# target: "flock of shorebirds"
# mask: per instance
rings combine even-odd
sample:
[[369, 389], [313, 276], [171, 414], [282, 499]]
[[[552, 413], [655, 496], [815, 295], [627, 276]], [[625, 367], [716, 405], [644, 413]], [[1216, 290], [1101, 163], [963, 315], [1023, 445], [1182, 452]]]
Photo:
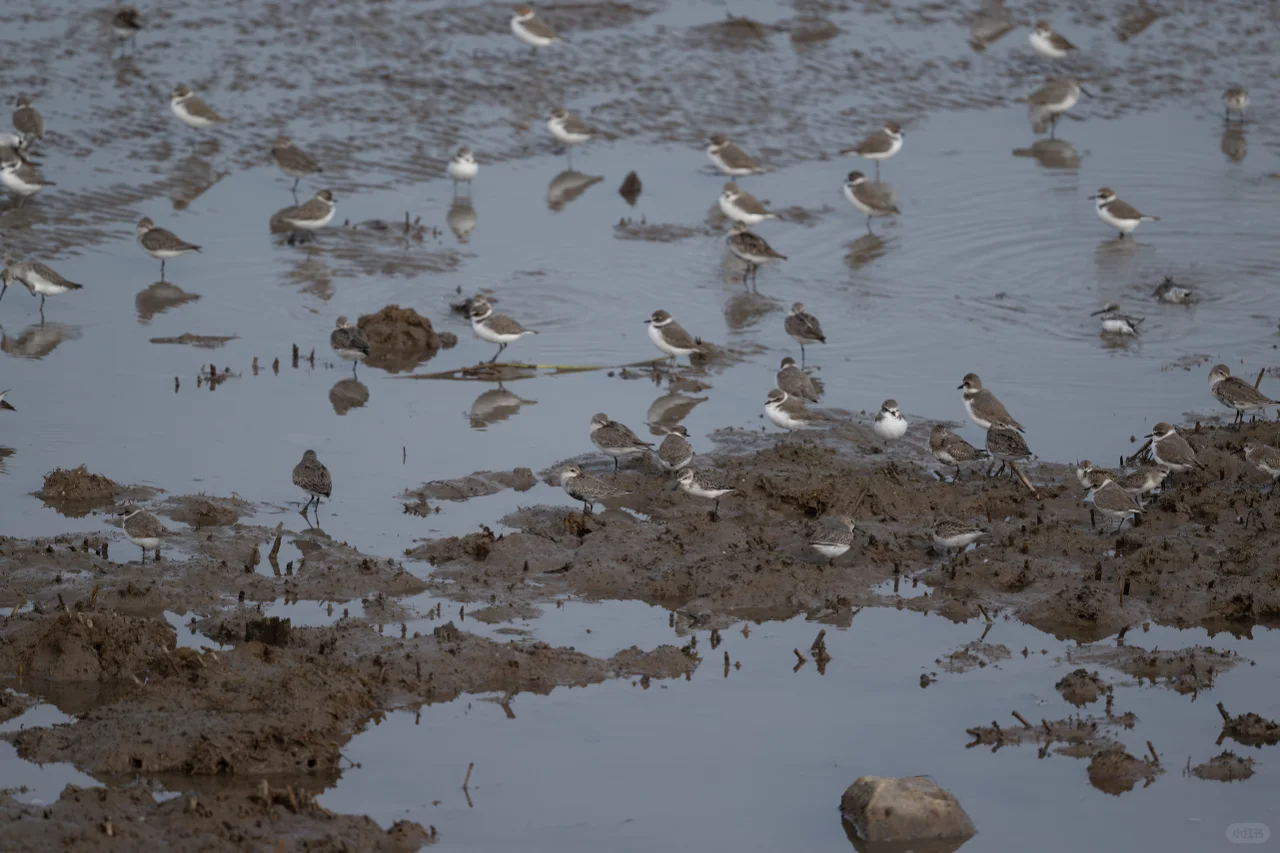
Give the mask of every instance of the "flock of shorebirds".
[[[1161, 422], [1150, 432], [1152, 464], [1122, 473], [1080, 462], [1076, 473], [1093, 508], [1120, 524], [1142, 512], [1141, 497], [1159, 487], [1169, 475], [1199, 469], [1194, 451], [1172, 426]], [[940, 424], [933, 427], [928, 445], [934, 458], [949, 468], [988, 458], [1022, 478], [1016, 464], [1032, 457], [1020, 425], [972, 372], [962, 381], [963, 402], [970, 419], [986, 432], [985, 449], [978, 449]], [[590, 419], [591, 442], [616, 461], [654, 453], [661, 467], [676, 474], [673, 488], [715, 502], [711, 517], [717, 518], [720, 499], [735, 490], [709, 472], [689, 467], [695, 455], [685, 427], [673, 427], [656, 450], [627, 427], [600, 413]], [[825, 417], [806, 408], [821, 396], [823, 386], [805, 370], [805, 346], [826, 341], [820, 322], [796, 302], [784, 320], [785, 332], [801, 346], [801, 364], [784, 357], [765, 402], [764, 415], [775, 425], [790, 432], [819, 424]], [[19, 207], [49, 185], [31, 154], [45, 134], [44, 118], [26, 96], [18, 98], [11, 132], [0, 133], [0, 183], [19, 199]], [[843, 184], [844, 196], [867, 221], [900, 214], [888, 189], [878, 182], [880, 164], [901, 152], [905, 135], [899, 124], [889, 120], [857, 145], [840, 152], [875, 163], [876, 182], [859, 171], [849, 172]], [[726, 241], [729, 251], [744, 263], [743, 283], [753, 280], [762, 266], [787, 259], [750, 227], [778, 217], [733, 180], [723, 186], [718, 208], [733, 223]], [[41, 321], [46, 297], [82, 289], [44, 264], [6, 256], [0, 279], [0, 300], [11, 284], [21, 284], [40, 299]], [[1051, 127], [1088, 92], [1075, 77], [1057, 77], [1025, 98], [1034, 125]], [[467, 302], [473, 332], [481, 339], [499, 346], [491, 363], [512, 343], [535, 331], [494, 310], [488, 299], [478, 295]], [[327, 188], [272, 218], [294, 237], [314, 234], [333, 221], [337, 200]], [[669, 359], [702, 356], [706, 346], [660, 309], [646, 321], [651, 342]], [[1246, 412], [1278, 404], [1218, 365], [1209, 373], [1210, 389], [1217, 400], [1236, 411], [1238, 424]], [[716, 169], [734, 180], [767, 171], [760, 162], [722, 134], [713, 134], [705, 151]], [[163, 281], [166, 261], [201, 249], [143, 217], [136, 228], [139, 247], [160, 262]], [[573, 464], [561, 470], [560, 485], [590, 513], [594, 504], [626, 493]], [[1125, 238], [1144, 222], [1156, 221], [1104, 187], [1092, 195], [1098, 217]], [[186, 126], [203, 131], [227, 120], [186, 85], [178, 84], [170, 96], [170, 111]], [[307, 450], [293, 472], [293, 482], [309, 496], [302, 514], [332, 494], [332, 478], [313, 450]], [[554, 108], [547, 121], [548, 133], [571, 153], [574, 147], [606, 135], [561, 106]], [[272, 144], [272, 159], [293, 184], [294, 194], [301, 179], [324, 172], [318, 163], [285, 135]], [[561, 41], [557, 31], [527, 6], [519, 6], [509, 23], [513, 35], [536, 52]], [[811, 543], [817, 553], [832, 560], [848, 550], [853, 541], [853, 519], [840, 516], [824, 519]], [[329, 340], [334, 352], [356, 365], [370, 354], [370, 342], [362, 330], [340, 316]], [[151, 513], [132, 508], [124, 514], [126, 535], [145, 552], [157, 548], [165, 529]], [[1033, 50], [1044, 59], [1059, 60], [1075, 54], [1076, 46], [1044, 22], [1038, 22], [1028, 37]], [[986, 533], [982, 528], [944, 519], [934, 526], [934, 543], [946, 549], [964, 548]], [[886, 400], [874, 417], [873, 432], [885, 442], [904, 437], [909, 425], [895, 400]], [[1250, 439], [1241, 450], [1250, 463], [1274, 479], [1280, 478], [1280, 451]], [[447, 177], [469, 187], [479, 174], [479, 164], [471, 149], [462, 146], [446, 165]], [[1110, 303], [1100, 311], [1103, 334], [1135, 335], [1141, 322]], [[144, 27], [137, 9], [122, 6], [112, 18], [112, 31], [127, 46]], [[1235, 112], [1242, 123], [1250, 99], [1244, 89], [1234, 85], [1223, 94], [1227, 122]], [[1187, 302], [1191, 293], [1167, 280], [1155, 294], [1163, 301]], [[14, 409], [0, 392], [0, 409]]]

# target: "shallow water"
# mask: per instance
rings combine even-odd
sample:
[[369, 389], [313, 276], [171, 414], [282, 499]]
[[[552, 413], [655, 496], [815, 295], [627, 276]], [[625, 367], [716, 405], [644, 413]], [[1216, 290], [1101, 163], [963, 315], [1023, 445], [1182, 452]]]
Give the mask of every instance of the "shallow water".
[[[7, 247], [45, 261], [86, 289], [39, 304], [19, 288], [0, 301], [0, 384], [19, 411], [0, 413], [0, 535], [33, 536], [103, 528], [102, 515], [68, 520], [32, 497], [47, 470], [83, 464], [118, 481], [181, 493], [238, 494], [259, 505], [257, 521], [302, 529], [290, 469], [310, 446], [334, 473], [335, 497], [319, 511], [325, 532], [379, 556], [398, 556], [418, 539], [466, 531], [528, 504], [565, 501], [548, 485], [440, 506], [429, 519], [403, 514], [396, 497], [420, 482], [524, 465], [536, 471], [591, 450], [586, 420], [601, 409], [639, 430], [666, 387], [592, 371], [494, 384], [405, 380], [362, 366], [366, 404], [345, 410], [351, 372], [326, 346], [333, 319], [408, 304], [460, 339], [418, 369], [465, 367], [493, 354], [447, 306], [460, 293], [492, 289], [500, 308], [541, 333], [510, 348], [510, 357], [550, 365], [620, 365], [656, 356], [641, 321], [661, 306], [692, 332], [745, 356], [702, 377], [712, 386], [684, 421], [700, 450], [719, 427], [762, 428], [760, 409], [781, 356], [800, 354], [781, 328], [786, 306], [799, 300], [823, 320], [830, 342], [807, 353], [828, 388], [822, 405], [861, 413], [894, 396], [911, 419], [965, 419], [956, 385], [975, 370], [1026, 426], [1029, 446], [1046, 460], [1115, 459], [1154, 423], [1217, 410], [1207, 391], [1207, 368], [1220, 360], [1251, 380], [1279, 343], [1272, 295], [1280, 254], [1272, 229], [1276, 177], [1274, 19], [1259, 22], [1250, 3], [1181, 10], [1121, 45], [1110, 16], [1075, 9], [1062, 23], [1101, 80], [1046, 148], [1011, 97], [1034, 89], [1042, 73], [1017, 30], [979, 56], [968, 49], [962, 16], [921, 7], [820, 4], [840, 36], [798, 47], [782, 32], [739, 44], [715, 34], [726, 7], [705, 2], [649, 7], [620, 25], [584, 24], [571, 51], [528, 67], [505, 33], [505, 6], [387, 3], [360, 13], [313, 3], [314, 17], [253, 8], [243, 30], [231, 10], [159, 9], [133, 61], [109, 60], [105, 49], [38, 59], [12, 85], [35, 95], [52, 132], [42, 152], [52, 187], [19, 212], [0, 211]], [[818, 628], [796, 620], [725, 636], [742, 668], [720, 679], [717, 650], [688, 682], [638, 688], [624, 682], [515, 700], [516, 720], [476, 697], [391, 717], [353, 743], [354, 769], [324, 799], [331, 808], [437, 824], [448, 848], [482, 848], [516, 840], [538, 847], [634, 849], [685, 837], [722, 846], [830, 849], [845, 844], [836, 812], [839, 791], [862, 773], [930, 773], [960, 794], [983, 832], [972, 849], [1079, 849], [1083, 827], [1103, 827], [1125, 846], [1218, 850], [1228, 822], [1276, 819], [1274, 776], [1225, 787], [1170, 773], [1119, 800], [1087, 787], [1083, 764], [1022, 749], [964, 751], [964, 728], [1032, 708], [1048, 719], [1069, 711], [1052, 689], [1065, 646], [1025, 627], [1000, 622], [987, 640], [1050, 652], [917, 687], [917, 678], [941, 652], [977, 637], [981, 627], [886, 611], [863, 611], [849, 629], [828, 633], [834, 659], [825, 676], [789, 669]], [[1198, 743], [1195, 762], [1215, 754], [1216, 702], [1275, 717], [1268, 667], [1275, 634], [1227, 643], [1260, 664], [1228, 674], [1196, 704], [1162, 689], [1129, 689], [1118, 704], [1143, 720], [1129, 746]], [[709, 170], [700, 139], [723, 129], [778, 169], [742, 183], [776, 209], [804, 208], [804, 221], [768, 223], [757, 230], [790, 260], [760, 272], [757, 295], [743, 289], [713, 208], [723, 180]], [[664, 610], [634, 603], [566, 604], [513, 627], [594, 655], [676, 641]], [[389, 230], [331, 228], [309, 247], [282, 246], [267, 233], [267, 217], [293, 200], [266, 151], [282, 128], [325, 163], [326, 179], [303, 182], [300, 197], [330, 185], [339, 197], [338, 222], [387, 221]], [[904, 214], [867, 230], [839, 193], [843, 174], [866, 163], [828, 158], [888, 115], [907, 120], [906, 149], [881, 169]], [[603, 179], [587, 187], [546, 142], [541, 116], [554, 98], [624, 136], [574, 152], [575, 171]], [[0, 39], [97, 40], [100, 26], [67, 3], [43, 6]], [[238, 122], [214, 135], [184, 131], [167, 113], [167, 92], [181, 78]], [[465, 244], [450, 229], [467, 223], [440, 171], [452, 147], [467, 141], [484, 164], [471, 196], [476, 223]], [[168, 264], [166, 287], [132, 235], [143, 214], [206, 249]], [[1103, 185], [1161, 219], [1121, 244], [1096, 217], [1087, 196]], [[1243, 161], [1228, 159], [1216, 93], [1237, 78], [1254, 94]], [[1089, 313], [1111, 299], [1147, 319], [1142, 338], [1120, 348], [1103, 342]], [[662, 243], [617, 238], [614, 225], [623, 219], [691, 228], [694, 236]], [[1204, 299], [1192, 308], [1155, 304], [1150, 292], [1165, 274], [1196, 287]], [[755, 1], [733, 11], [786, 25], [811, 6]], [[301, 624], [327, 624], [328, 604], [305, 602], [263, 608]], [[149, 342], [186, 333], [237, 337], [214, 351]], [[1143, 642], [1189, 646], [1203, 634], [1155, 630]], [[644, 183], [634, 208], [615, 191], [632, 168]], [[420, 243], [398, 236], [406, 210], [430, 229]], [[211, 391], [195, 381], [212, 364], [237, 374]], [[472, 810], [456, 788], [473, 760]], [[278, 46], [246, 51], [245, 29]], [[1169, 366], [1201, 353], [1190, 372]], [[500, 626], [461, 624], [493, 637]]]

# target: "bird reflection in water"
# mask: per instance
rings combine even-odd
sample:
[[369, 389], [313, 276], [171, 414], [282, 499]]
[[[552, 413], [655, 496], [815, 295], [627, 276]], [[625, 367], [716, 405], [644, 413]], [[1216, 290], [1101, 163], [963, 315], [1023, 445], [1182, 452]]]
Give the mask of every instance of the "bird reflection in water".
[[190, 302], [197, 301], [201, 298], [199, 294], [189, 294], [173, 283], [164, 281], [158, 281], [139, 291], [135, 298], [135, 309], [140, 323], [147, 324], [156, 315]]
[[587, 189], [603, 180], [603, 176], [592, 176], [569, 169], [560, 173], [554, 177], [548, 187], [547, 194], [547, 205], [553, 212], [557, 212], [583, 194]]
[[49, 355], [62, 343], [79, 337], [79, 327], [51, 323], [28, 326], [18, 337], [11, 337], [0, 327], [0, 351], [13, 357], [39, 359]]
[[1035, 159], [1042, 167], [1050, 169], [1078, 169], [1080, 164], [1080, 158], [1073, 145], [1068, 140], [1056, 139], [1037, 139], [1030, 147], [1015, 149], [1012, 154], [1016, 157], [1027, 157]]
[[474, 429], [481, 430], [508, 419], [517, 414], [522, 406], [536, 404], [536, 401], [523, 399], [500, 385], [496, 388], [484, 391], [473, 402], [469, 415], [470, 426]]

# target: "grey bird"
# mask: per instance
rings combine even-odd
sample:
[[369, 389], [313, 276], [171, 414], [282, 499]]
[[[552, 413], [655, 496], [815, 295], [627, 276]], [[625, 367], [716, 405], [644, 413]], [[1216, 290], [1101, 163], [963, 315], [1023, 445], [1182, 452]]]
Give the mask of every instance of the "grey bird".
[[929, 444], [931, 455], [944, 465], [955, 467], [956, 471], [955, 477], [959, 480], [961, 464], [975, 461], [988, 457], [988, 451], [976, 448], [962, 438], [954, 434], [944, 424], [935, 424], [931, 431]]
[[509, 344], [528, 334], [538, 334], [537, 330], [527, 329], [510, 317], [502, 314], [495, 313], [487, 298], [482, 295], [478, 295], [471, 300], [470, 316], [473, 332], [483, 340], [499, 344], [499, 349], [488, 363], [494, 363]]
[[29, 139], [34, 138], [44, 139], [45, 131], [45, 123], [43, 117], [26, 96], [18, 96], [16, 103], [16, 108], [12, 116], [13, 125], [15, 129]]
[[1022, 425], [1012, 418], [1007, 410], [994, 393], [984, 387], [980, 378], [976, 373], [968, 373], [957, 390], [963, 390], [962, 398], [967, 412], [972, 421], [984, 430], [994, 425], [1000, 425], [1023, 431]]
[[[1272, 480], [1272, 487], [1268, 495], [1274, 492], [1276, 480], [1280, 478], [1280, 450], [1261, 442], [1254, 438], [1248, 438], [1243, 443], [1241, 452], [1247, 461]], [[0, 405], [3, 405], [3, 394], [0, 394]]]
[[364, 331], [350, 322], [346, 316], [339, 316], [336, 322], [335, 329], [331, 332], [330, 341], [331, 347], [341, 359], [353, 361], [353, 375], [355, 374], [357, 365], [368, 357], [370, 350], [369, 341]]
[[787, 259], [785, 255], [778, 253], [762, 238], [750, 230], [748, 224], [735, 220], [726, 241], [731, 253], [746, 264], [743, 276], [743, 282], [746, 286], [749, 276], [754, 280], [760, 266], [767, 263]]
[[687, 466], [692, 460], [695, 454], [694, 449], [688, 439], [688, 429], [682, 425], [677, 425], [668, 429], [667, 434], [659, 446], [657, 452], [657, 457], [659, 462], [666, 471], [677, 471]]
[[726, 495], [735, 491], [734, 487], [722, 482], [709, 472], [696, 470], [691, 468], [683, 468], [677, 476], [676, 487], [690, 495], [716, 501], [714, 507], [709, 516], [712, 521], [718, 520], [718, 512], [719, 500]]
[[1119, 475], [1113, 478], [1114, 482], [1128, 493], [1140, 500], [1143, 495], [1153, 491], [1161, 485], [1167, 477], [1169, 473], [1167, 469], [1158, 465], [1145, 465], [1130, 473]]
[[873, 217], [898, 216], [901, 212], [881, 185], [871, 183], [862, 172], [856, 170], [849, 173], [842, 187], [846, 198], [854, 208], [867, 217], [866, 222], [868, 233], [871, 233], [871, 221]]
[[709, 139], [709, 143], [706, 153], [716, 167], [724, 174], [735, 177], [761, 173], [766, 171], [755, 158], [745, 153], [741, 148], [721, 134], [712, 134]]
[[138, 222], [136, 229], [138, 242], [143, 249], [154, 258], [162, 260], [161, 281], [164, 281], [165, 264], [167, 260], [189, 252], [200, 252], [202, 247], [184, 241], [168, 230], [159, 227], [147, 216]]
[[857, 535], [853, 519], [845, 515], [825, 516], [819, 523], [809, 540], [810, 547], [819, 554], [828, 559], [828, 565], [832, 565], [835, 559], [847, 552], [855, 542]]
[[594, 476], [583, 472], [579, 466], [570, 464], [561, 471], [560, 478], [561, 486], [568, 495], [584, 504], [584, 514], [590, 514], [594, 509], [594, 505], [608, 499], [628, 495], [628, 492], [617, 488]]
[[298, 147], [288, 136], [282, 135], [277, 137], [272, 146], [272, 156], [277, 165], [285, 175], [295, 179], [292, 189], [295, 193], [301, 178], [307, 175], [324, 172], [317, 162]]
[[0, 391], [0, 410], [16, 411], [16, 408], [5, 399], [10, 390], [6, 390], [4, 391]]
[[318, 509], [321, 498], [330, 498], [332, 491], [332, 480], [329, 470], [319, 461], [315, 450], [308, 449], [304, 453], [302, 459], [294, 468], [292, 474], [292, 483], [308, 494], [309, 498], [300, 513], [305, 519], [313, 501], [316, 507], [318, 524]]
[[1195, 292], [1191, 289], [1177, 284], [1172, 277], [1166, 276], [1153, 292], [1158, 301], [1171, 304], [1188, 304], [1198, 301]]
[[139, 11], [132, 7], [122, 7], [113, 16], [111, 24], [113, 32], [122, 43], [122, 53], [125, 46], [134, 44], [135, 37], [143, 28]]
[[932, 540], [935, 545], [948, 551], [957, 550], [962, 550], [983, 536], [988, 534], [984, 528], [947, 519], [937, 521], [932, 530]]
[[801, 366], [805, 361], [805, 345], [815, 343], [825, 343], [825, 337], [820, 322], [813, 315], [806, 312], [804, 303], [795, 302], [792, 307], [784, 322], [784, 327], [787, 334], [801, 346], [802, 354]]
[[997, 477], [1009, 466], [1012, 475], [1016, 462], [1030, 458], [1031, 453], [1021, 434], [1014, 428], [996, 424], [987, 430], [986, 439], [986, 450], [993, 457], [1001, 462], [1000, 468], [996, 473]]
[[1136, 336], [1140, 334], [1139, 326], [1146, 319], [1121, 313], [1119, 303], [1112, 302], [1107, 304], [1101, 309], [1094, 312], [1089, 316], [1101, 316], [1100, 324], [1102, 334], [1107, 335]]
[[1247, 382], [1231, 375], [1229, 368], [1223, 364], [1218, 364], [1211, 369], [1208, 379], [1212, 395], [1225, 406], [1235, 410], [1236, 416], [1232, 425], [1238, 427], [1243, 421], [1245, 412], [1272, 406], [1280, 406], [1280, 402], [1268, 398]]
[[31, 294], [40, 296], [40, 313], [42, 325], [44, 321], [43, 309], [46, 297], [50, 295], [57, 295], [84, 288], [81, 284], [69, 281], [46, 265], [38, 262], [20, 262], [6, 256], [4, 270], [0, 272], [0, 300], [11, 284], [19, 283], [26, 287]]
[[1151, 454], [1156, 463], [1165, 468], [1172, 474], [1193, 470], [1201, 470], [1204, 466], [1198, 461], [1194, 449], [1169, 423], [1161, 422], [1155, 425], [1147, 437], [1151, 439]]
[[123, 528], [128, 539], [134, 544], [140, 547], [142, 554], [141, 562], [144, 566], [147, 550], [155, 550], [158, 556], [161, 539], [169, 533], [159, 520], [152, 514], [140, 508], [128, 508], [119, 514], [123, 519]]
[[603, 452], [614, 459], [616, 474], [621, 459], [648, 453], [652, 448], [652, 444], [641, 440], [631, 429], [620, 423], [612, 420], [604, 413], [597, 413], [590, 419], [589, 434], [592, 442]]
[[823, 391], [822, 384], [807, 373], [789, 356], [783, 358], [779, 369], [776, 375], [776, 387], [783, 391], [790, 396], [817, 403]]
[[1110, 518], [1120, 520], [1114, 532], [1118, 533], [1126, 520], [1142, 513], [1143, 511], [1136, 498], [1108, 478], [1101, 485], [1091, 491], [1086, 499], [1097, 511]]

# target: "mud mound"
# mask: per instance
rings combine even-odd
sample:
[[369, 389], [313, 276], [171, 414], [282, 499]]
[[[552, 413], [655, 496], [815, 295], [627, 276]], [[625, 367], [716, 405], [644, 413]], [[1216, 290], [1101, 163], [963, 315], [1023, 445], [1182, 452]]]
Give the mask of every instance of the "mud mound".
[[1060, 692], [1065, 700], [1078, 707], [1097, 701], [1107, 690], [1107, 684], [1095, 673], [1091, 673], [1082, 668], [1070, 673], [1056, 684], [1055, 688]]
[[368, 336], [371, 352], [365, 364], [392, 372], [410, 369], [428, 358], [440, 348], [440, 339], [434, 329], [430, 320], [421, 316], [413, 308], [402, 308], [397, 305], [388, 305], [376, 314], [361, 316], [357, 325]]
[[48, 504], [55, 507], [62, 506], [82, 508], [110, 504], [115, 500], [117, 494], [122, 492], [122, 487], [103, 475], [89, 472], [86, 466], [82, 464], [77, 467], [69, 470], [59, 468], [45, 476], [43, 488], [34, 494]]
[[187, 524], [197, 529], [209, 527], [220, 527], [235, 524], [240, 518], [253, 512], [253, 506], [240, 498], [224, 498], [199, 495], [170, 497], [156, 512], [175, 521]]
[[1231, 781], [1248, 779], [1256, 772], [1252, 769], [1256, 761], [1252, 758], [1240, 757], [1229, 751], [1225, 751], [1207, 762], [1197, 765], [1189, 770], [1190, 774], [1201, 779], [1217, 781]]
[[538, 480], [529, 468], [517, 468], [510, 471], [499, 472], [479, 471], [467, 476], [450, 480], [428, 482], [418, 488], [406, 491], [401, 497], [407, 499], [464, 501], [472, 498], [496, 494], [509, 488], [521, 492], [527, 491], [537, 485]]
[[1158, 765], [1146, 760], [1136, 759], [1119, 746], [1113, 746], [1094, 755], [1088, 768], [1088, 775], [1091, 784], [1100, 791], [1117, 796], [1133, 789], [1140, 780], [1147, 786], [1163, 771]]
[[2, 635], [5, 641], [0, 647], [0, 667], [9, 672], [22, 671], [32, 676], [61, 682], [132, 681], [135, 676], [145, 675], [156, 659], [164, 656], [177, 645], [173, 630], [163, 621], [102, 613], [87, 614], [63, 612], [53, 617], [28, 613], [11, 620]]

